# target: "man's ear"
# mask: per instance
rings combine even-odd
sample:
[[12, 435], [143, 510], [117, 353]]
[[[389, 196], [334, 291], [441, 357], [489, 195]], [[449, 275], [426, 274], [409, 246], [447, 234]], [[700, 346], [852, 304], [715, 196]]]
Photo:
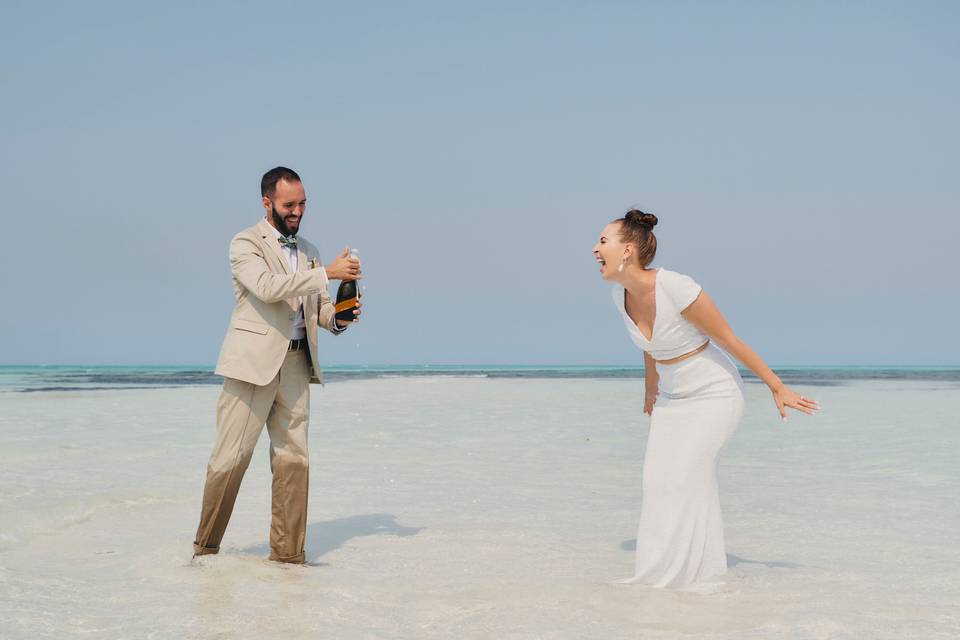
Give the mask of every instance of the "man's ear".
[[269, 217], [272, 209], [272, 204], [270, 198], [266, 196], [262, 196], [261, 202], [264, 209], [266, 213], [266, 217]]

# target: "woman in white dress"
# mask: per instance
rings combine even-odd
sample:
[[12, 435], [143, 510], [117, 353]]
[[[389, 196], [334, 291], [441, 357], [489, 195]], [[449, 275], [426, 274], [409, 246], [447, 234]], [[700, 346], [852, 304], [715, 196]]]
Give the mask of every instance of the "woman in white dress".
[[643, 470], [641, 514], [637, 538], [635, 576], [622, 581], [660, 587], [682, 588], [702, 583], [726, 572], [726, 559], [716, 473], [719, 452], [736, 428], [743, 412], [742, 379], [733, 363], [720, 347], [757, 375], [769, 387], [782, 420], [787, 420], [786, 407], [812, 415], [819, 407], [815, 401], [790, 391], [751, 348], [735, 335], [710, 298], [691, 277], [661, 268], [649, 269], [658, 245], [652, 230], [658, 217], [636, 209], [606, 226], [593, 250], [603, 279], [614, 283], [613, 297], [634, 343], [644, 351], [645, 373], [644, 412], [652, 416]]

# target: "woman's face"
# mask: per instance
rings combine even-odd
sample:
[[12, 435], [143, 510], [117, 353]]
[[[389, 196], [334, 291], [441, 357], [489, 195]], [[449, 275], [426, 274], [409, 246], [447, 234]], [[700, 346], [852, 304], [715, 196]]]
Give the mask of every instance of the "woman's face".
[[601, 277], [605, 280], [616, 281], [620, 273], [618, 269], [624, 258], [626, 246], [620, 239], [620, 223], [612, 222], [602, 229], [598, 242], [593, 247], [594, 256], [600, 266]]

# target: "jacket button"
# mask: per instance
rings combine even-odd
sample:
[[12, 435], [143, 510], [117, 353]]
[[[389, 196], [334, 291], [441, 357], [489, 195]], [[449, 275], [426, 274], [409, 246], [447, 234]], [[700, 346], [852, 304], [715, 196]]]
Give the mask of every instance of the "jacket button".
[[290, 320], [294, 320], [296, 316], [294, 316], [296, 315], [292, 313], [288, 315]]

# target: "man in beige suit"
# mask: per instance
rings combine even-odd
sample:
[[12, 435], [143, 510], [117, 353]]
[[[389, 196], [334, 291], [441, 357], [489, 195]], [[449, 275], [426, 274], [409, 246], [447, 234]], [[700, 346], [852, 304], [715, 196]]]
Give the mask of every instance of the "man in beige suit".
[[262, 176], [261, 191], [266, 218], [233, 237], [229, 253], [236, 303], [215, 371], [226, 379], [218, 401], [216, 439], [208, 464], [200, 522], [194, 543], [195, 556], [217, 553], [231, 514], [241, 482], [264, 424], [269, 432], [272, 480], [272, 521], [270, 531], [271, 560], [303, 564], [307, 509], [309, 460], [307, 442], [309, 414], [309, 383], [321, 383], [317, 354], [317, 327], [339, 335], [350, 325], [335, 319], [335, 309], [327, 291], [328, 279], [359, 279], [359, 261], [348, 259], [346, 250], [325, 268], [321, 267], [316, 247], [296, 235], [307, 203], [300, 176], [285, 167], [276, 167]]

